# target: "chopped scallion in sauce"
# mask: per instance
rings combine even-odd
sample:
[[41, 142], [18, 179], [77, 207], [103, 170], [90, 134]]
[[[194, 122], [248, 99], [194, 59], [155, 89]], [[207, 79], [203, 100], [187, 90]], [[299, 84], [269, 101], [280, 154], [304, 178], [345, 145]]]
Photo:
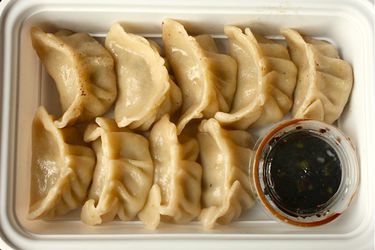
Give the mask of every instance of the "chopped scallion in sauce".
[[337, 153], [330, 144], [318, 136], [306, 130], [296, 130], [296, 131], [274, 139], [271, 143], [271, 150], [266, 158], [264, 176], [266, 183], [265, 191], [280, 209], [293, 216], [307, 216], [318, 213], [327, 207], [327, 202], [332, 198], [337, 191], [340, 185], [342, 172], [340, 160]]

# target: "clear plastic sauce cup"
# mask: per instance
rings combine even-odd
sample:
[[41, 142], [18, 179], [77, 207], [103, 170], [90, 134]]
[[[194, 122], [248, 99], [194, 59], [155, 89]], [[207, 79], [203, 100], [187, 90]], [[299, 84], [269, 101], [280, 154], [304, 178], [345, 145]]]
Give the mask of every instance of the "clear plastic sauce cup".
[[334, 220], [345, 211], [350, 204], [357, 190], [359, 179], [359, 167], [355, 149], [350, 139], [336, 127], [319, 121], [295, 119], [280, 123], [275, 126], [263, 137], [258, 140], [255, 147], [256, 153], [251, 165], [251, 180], [253, 191], [258, 201], [271, 216], [286, 223], [297, 226], [308, 227], [323, 225]]

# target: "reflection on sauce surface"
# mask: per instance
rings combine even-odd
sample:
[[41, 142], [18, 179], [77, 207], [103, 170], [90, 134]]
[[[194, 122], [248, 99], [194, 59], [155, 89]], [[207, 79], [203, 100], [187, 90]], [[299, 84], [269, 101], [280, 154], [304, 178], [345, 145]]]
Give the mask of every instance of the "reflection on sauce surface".
[[293, 216], [307, 216], [318, 213], [326, 208], [330, 200], [337, 191], [340, 185], [342, 173], [340, 161], [336, 151], [326, 141], [307, 130], [297, 130], [293, 133], [287, 134], [278, 138], [274, 138], [270, 145], [272, 149], [266, 157], [265, 164], [264, 178], [266, 183], [265, 194], [269, 196], [281, 210]]

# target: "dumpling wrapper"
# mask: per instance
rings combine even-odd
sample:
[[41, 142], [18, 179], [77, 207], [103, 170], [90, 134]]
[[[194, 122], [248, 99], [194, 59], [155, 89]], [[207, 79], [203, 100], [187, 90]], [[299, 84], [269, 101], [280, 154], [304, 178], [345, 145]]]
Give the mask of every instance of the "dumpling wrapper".
[[201, 185], [201, 166], [196, 162], [199, 152], [199, 146], [197, 141], [193, 138], [182, 136], [178, 137], [176, 127], [173, 123], [169, 121], [169, 116], [165, 115], [152, 128], [149, 139], [155, 168], [154, 175], [154, 183], [151, 189], [145, 206], [138, 215], [139, 219], [144, 222], [147, 228], [154, 229], [158, 226], [161, 220], [168, 222], [183, 223], [190, 221], [199, 215], [200, 211]]
[[238, 65], [237, 86], [230, 113], [219, 112], [215, 114], [215, 118], [223, 125], [232, 127], [238, 129], [245, 129], [252, 125], [259, 126], [273, 123], [282, 119], [289, 111], [292, 106], [293, 93], [296, 82], [297, 70], [290, 58], [286, 47], [273, 41], [258, 35], [254, 35], [249, 28], [246, 28], [244, 34], [240, 28], [232, 26], [227, 26], [223, 29], [229, 40], [230, 50], [230, 55], [236, 59]]
[[85, 131], [84, 140], [92, 143], [97, 159], [93, 180], [90, 190], [88, 199], [84, 205], [81, 212], [81, 219], [85, 224], [94, 225], [113, 220], [116, 215], [123, 221], [128, 221], [134, 219], [145, 203], [148, 194], [152, 184], [153, 176], [153, 164], [149, 150], [148, 140], [142, 136], [135, 133], [125, 128], [119, 128], [114, 120], [107, 118], [100, 117], [96, 119], [96, 124], [90, 124]]
[[73, 127], [58, 129], [54, 124], [54, 118], [41, 106], [37, 111], [33, 122], [32, 133], [32, 157], [30, 198], [29, 219], [50, 218], [62, 215], [82, 205], [86, 197], [88, 187], [92, 179], [92, 175], [95, 162], [94, 152], [89, 147], [85, 146], [77, 129]]
[[296, 89], [294, 95], [294, 103], [292, 113], [295, 118], [305, 118], [319, 120], [328, 123], [332, 123], [339, 118], [349, 98], [353, 83], [353, 73], [350, 64], [339, 57], [337, 49], [330, 43], [302, 36], [297, 31], [290, 29], [285, 29], [280, 32], [286, 37], [291, 56], [298, 68], [298, 79]]
[[120, 24], [116, 23], [112, 25], [105, 42], [106, 47], [112, 54], [115, 59], [118, 79], [118, 84], [119, 92], [115, 107], [115, 119], [119, 127], [129, 127], [133, 129], [148, 130], [154, 122], [161, 118], [165, 114], [173, 114], [181, 105], [182, 101], [181, 92], [177, 86], [169, 76], [164, 60], [159, 53], [160, 48], [155, 43], [151, 42], [140, 36], [128, 33], [124, 29]]
[[202, 35], [195, 38], [189, 35], [181, 24], [173, 20], [168, 19], [163, 21], [162, 30], [162, 34], [166, 56], [176, 78], [178, 86], [181, 88], [183, 101], [180, 119], [177, 124], [178, 135], [180, 134], [186, 125], [193, 119], [213, 117], [217, 111], [229, 112], [236, 85], [237, 64], [232, 57], [223, 54], [219, 54], [212, 38], [207, 35]]
[[254, 200], [251, 191], [249, 172], [249, 165], [254, 153], [250, 148], [252, 148], [252, 138], [248, 132], [240, 130], [226, 130], [221, 127], [217, 120], [212, 119], [202, 121], [199, 130], [198, 136], [200, 147], [200, 157], [203, 171], [202, 178], [202, 210], [199, 219], [202, 223], [205, 229], [209, 229], [213, 227], [215, 223], [226, 224], [237, 218], [245, 211], [253, 206]]
[[109, 52], [98, 42], [87, 34], [83, 33], [75, 33], [66, 30], [62, 30], [54, 34], [44, 32], [39, 28], [34, 27], [31, 31], [32, 44], [45, 68], [55, 82], [60, 98], [60, 102], [63, 113], [59, 120], [55, 121], [56, 126], [60, 128], [72, 125], [77, 122], [85, 122], [103, 114], [107, 111], [115, 100], [117, 95], [116, 82], [116, 78], [113, 59]]

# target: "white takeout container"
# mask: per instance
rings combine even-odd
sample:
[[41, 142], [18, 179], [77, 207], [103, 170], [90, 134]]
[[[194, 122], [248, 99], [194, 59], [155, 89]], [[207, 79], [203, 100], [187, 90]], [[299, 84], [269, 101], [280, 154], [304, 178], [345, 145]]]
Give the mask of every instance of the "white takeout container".
[[[375, 127], [375, 100], [374, 7], [366, 0], [269, 0], [265, 1], [253, 0], [173, 0], [53, 0], [19, 0], [2, 2], [0, 8], [0, 29], [1, 123], [0, 219], [0, 233], [2, 238], [10, 247], [18, 249], [200, 249], [343, 249], [374, 249], [374, 227]], [[31, 148], [31, 125], [34, 114], [39, 105], [45, 105], [50, 113], [58, 113], [58, 96], [52, 81], [43, 68], [32, 47], [29, 32], [31, 26], [36, 25], [53, 32], [56, 28], [64, 28], [87, 33], [102, 39], [113, 22], [120, 21], [126, 25], [127, 31], [158, 39], [161, 32], [161, 23], [164, 18], [172, 18], [189, 22], [187, 29], [192, 33], [210, 33], [223, 43], [223, 26], [229, 24], [252, 27], [256, 31], [280, 40], [279, 27], [295, 28], [306, 34], [330, 41], [338, 47], [342, 57], [353, 65], [355, 82], [349, 103], [337, 124], [352, 140], [357, 149], [361, 171], [359, 191], [351, 207], [334, 222], [317, 228], [297, 228], [282, 224], [265, 215], [260, 207], [253, 208], [234, 222], [226, 226], [218, 226], [210, 231], [204, 231], [196, 221], [186, 225], [175, 225], [163, 224], [157, 231], [149, 231], [138, 221], [127, 222], [115, 221], [94, 227], [88, 226], [79, 221], [79, 210], [56, 220], [39, 220], [31, 221], [27, 219], [29, 195]]]

